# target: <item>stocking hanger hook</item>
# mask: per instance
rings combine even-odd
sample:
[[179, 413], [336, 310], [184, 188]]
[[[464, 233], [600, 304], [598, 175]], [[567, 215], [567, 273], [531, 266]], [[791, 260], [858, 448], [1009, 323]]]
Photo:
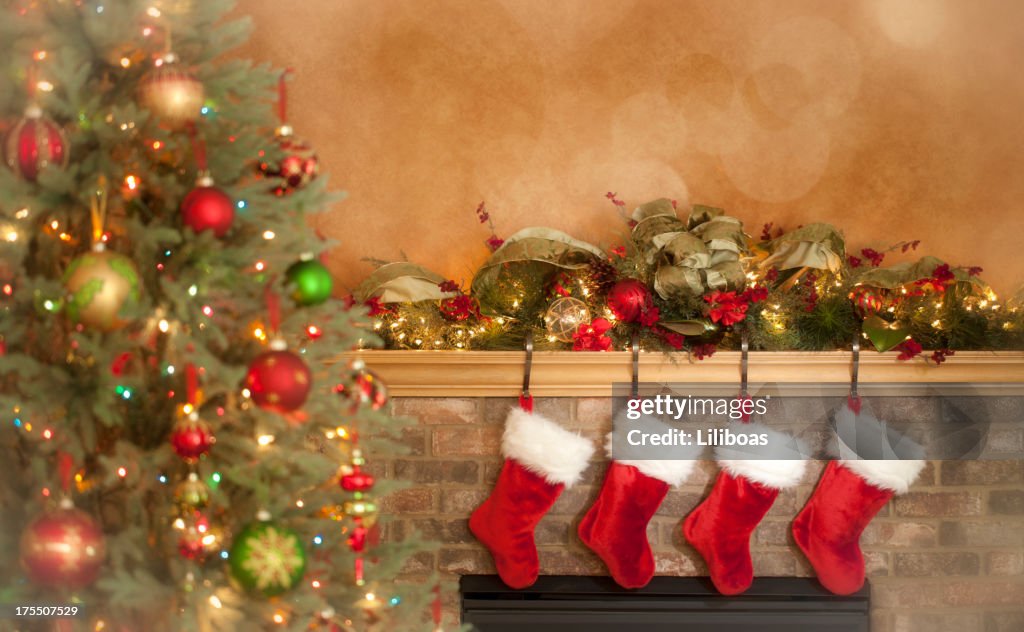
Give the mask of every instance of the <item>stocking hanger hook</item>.
[[529, 330], [526, 334], [524, 346], [526, 355], [525, 360], [524, 374], [522, 386], [522, 397], [528, 400], [531, 396], [529, 390], [532, 367], [532, 359], [534, 347], [533, 332]]
[[860, 347], [859, 332], [855, 334], [852, 344], [852, 362], [851, 379], [850, 396], [853, 400], [858, 398], [859, 363], [860, 359]]
[[743, 332], [741, 340], [741, 373], [740, 396], [745, 399], [748, 395], [748, 379], [749, 357], [749, 340], [746, 332]]
[[631, 342], [632, 365], [631, 388], [631, 393], [633, 398], [637, 397], [639, 393], [639, 331], [633, 331]]

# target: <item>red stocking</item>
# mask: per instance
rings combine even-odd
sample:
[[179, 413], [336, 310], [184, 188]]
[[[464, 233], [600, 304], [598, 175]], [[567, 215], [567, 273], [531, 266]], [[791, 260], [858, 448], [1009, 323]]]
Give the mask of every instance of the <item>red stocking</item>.
[[471, 531], [491, 552], [499, 575], [509, 587], [518, 589], [530, 586], [536, 581], [539, 571], [538, 556], [534, 540], [534, 528], [565, 488], [577, 482], [587, 466], [594, 449], [590, 441], [565, 429], [542, 416], [522, 409], [514, 409], [509, 413], [502, 442], [502, 453], [506, 460], [490, 497], [472, 513], [469, 524]]
[[709, 496], [687, 516], [682, 527], [684, 535], [706, 561], [711, 579], [717, 590], [725, 595], [736, 595], [748, 589], [753, 579], [753, 569], [749, 548], [750, 535], [776, 500], [780, 490], [795, 486], [804, 474], [806, 463], [803, 459], [803, 451], [791, 437], [758, 424], [748, 424], [730, 429], [734, 434], [765, 435], [768, 440], [764, 445], [755, 447], [716, 448], [716, 456], [722, 469]]

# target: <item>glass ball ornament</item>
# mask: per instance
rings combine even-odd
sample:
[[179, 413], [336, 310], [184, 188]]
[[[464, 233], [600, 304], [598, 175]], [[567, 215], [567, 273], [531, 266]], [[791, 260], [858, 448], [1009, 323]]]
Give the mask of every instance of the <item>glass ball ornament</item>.
[[105, 540], [101, 528], [89, 514], [75, 508], [69, 499], [63, 499], [57, 509], [46, 512], [31, 522], [22, 533], [20, 544], [21, 563], [30, 579], [37, 584], [52, 588], [75, 589], [86, 587], [96, 580], [106, 555]]
[[259, 174], [275, 183], [271, 191], [280, 197], [303, 187], [316, 178], [319, 172], [319, 162], [316, 153], [308, 143], [294, 136], [290, 125], [281, 125], [276, 131], [275, 136], [282, 155], [279, 161], [273, 162], [261, 159], [258, 165]]
[[177, 534], [176, 544], [178, 553], [182, 558], [200, 563], [221, 550], [225, 543], [224, 532], [220, 527], [212, 523], [207, 515], [200, 511], [192, 509], [184, 511], [182, 516], [175, 519], [172, 525]]
[[549, 335], [562, 342], [571, 342], [581, 326], [591, 320], [590, 310], [583, 301], [572, 297], [561, 297], [551, 303], [545, 313], [544, 318], [545, 327]]
[[312, 372], [302, 359], [296, 354], [286, 349], [283, 341], [275, 340], [270, 344], [271, 350], [257, 356], [250, 364], [245, 383], [253, 402], [260, 408], [280, 413], [287, 413], [298, 409], [304, 404], [312, 387]]
[[187, 462], [195, 462], [208, 452], [216, 441], [212, 431], [208, 424], [200, 418], [196, 412], [192, 411], [184, 418], [179, 420], [172, 429], [170, 440], [173, 449], [176, 454]]
[[206, 173], [202, 173], [198, 179], [196, 185], [185, 197], [182, 201], [180, 210], [183, 224], [193, 230], [196, 234], [209, 230], [218, 238], [224, 237], [232, 226], [235, 214], [235, 204], [231, 197], [215, 186], [213, 179]]
[[352, 364], [349, 381], [338, 384], [335, 388], [336, 393], [350, 400], [350, 413], [354, 414], [360, 405], [367, 405], [374, 411], [380, 410], [387, 405], [389, 398], [387, 384], [373, 372], [367, 369], [361, 361], [357, 361]]
[[35, 182], [42, 171], [51, 168], [63, 169], [67, 165], [69, 158], [69, 145], [63, 130], [36, 105], [32, 104], [27, 107], [23, 118], [10, 128], [3, 140], [3, 154], [4, 160], [10, 169], [24, 180]]
[[100, 331], [108, 332], [124, 327], [128, 323], [118, 316], [125, 304], [133, 305], [139, 301], [141, 290], [140, 280], [134, 262], [124, 255], [104, 250], [101, 243], [97, 248], [74, 259], [64, 273], [64, 285], [68, 293], [67, 312], [72, 321]]
[[187, 508], [201, 508], [205, 507], [209, 504], [210, 496], [210, 491], [206, 483], [199, 478], [198, 474], [191, 472], [188, 477], [177, 485], [174, 490], [174, 500], [180, 507]]
[[302, 579], [307, 563], [307, 554], [297, 532], [268, 520], [259, 520], [244, 527], [234, 539], [229, 555], [231, 577], [240, 586], [248, 592], [266, 597], [277, 596], [295, 587]]
[[176, 55], [169, 53], [159, 60], [157, 66], [146, 74], [139, 83], [139, 100], [141, 105], [158, 116], [162, 121], [174, 128], [182, 127], [198, 119], [204, 100], [204, 86], [196, 77], [178, 64]]
[[292, 290], [291, 296], [297, 305], [306, 306], [316, 305], [324, 302], [330, 298], [333, 287], [333, 279], [327, 268], [319, 261], [310, 254], [304, 254], [299, 261], [291, 265], [286, 271], [285, 275], [288, 283]]

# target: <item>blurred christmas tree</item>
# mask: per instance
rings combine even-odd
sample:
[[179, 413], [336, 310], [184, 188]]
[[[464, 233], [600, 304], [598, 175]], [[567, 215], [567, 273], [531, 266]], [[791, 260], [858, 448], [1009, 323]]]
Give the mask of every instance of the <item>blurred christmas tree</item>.
[[[364, 453], [384, 458], [398, 450], [392, 438], [402, 425], [386, 415], [383, 385], [358, 365], [326, 370], [326, 359], [358, 344], [364, 319], [331, 299], [331, 278], [316, 256], [326, 245], [307, 227], [306, 214], [325, 209], [330, 199], [311, 149], [293, 137], [285, 119], [283, 73], [242, 61], [214, 61], [247, 37], [248, 22], [223, 19], [231, 3], [219, 0], [17, 0], [5, 2], [0, 19], [0, 44], [5, 52], [0, 91], [5, 168], [0, 170], [0, 421], [0, 450], [9, 468], [0, 485], [0, 604], [83, 604], [87, 617], [59, 621], [61, 630], [420, 629], [426, 627], [433, 586], [393, 582], [407, 556], [423, 548], [420, 542], [379, 543], [376, 499], [394, 487], [363, 470]], [[51, 621], [19, 622], [20, 629], [52, 629]]]

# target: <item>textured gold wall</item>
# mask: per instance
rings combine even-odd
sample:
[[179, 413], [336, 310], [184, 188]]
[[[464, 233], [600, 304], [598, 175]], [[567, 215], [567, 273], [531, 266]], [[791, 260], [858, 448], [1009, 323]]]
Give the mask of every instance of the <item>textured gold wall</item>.
[[371, 269], [362, 257], [399, 258], [400, 252], [446, 275], [466, 279], [487, 253], [472, 209], [486, 199], [503, 236], [532, 223], [552, 226], [606, 246], [625, 230], [603, 193], [614, 190], [632, 206], [659, 195], [722, 206], [745, 220], [754, 235], [767, 220], [788, 228], [819, 219], [842, 227], [851, 246], [880, 248], [901, 239], [922, 239], [924, 250], [955, 263], [982, 265], [995, 289], [1009, 292], [1024, 280], [1024, 259], [1021, 255], [1024, 148], [1024, 3], [1014, 0], [687, 1], [635, 0], [242, 0], [238, 11], [255, 16], [256, 33], [245, 55], [296, 69], [290, 102], [293, 127], [316, 146], [333, 187], [346, 190], [350, 197], [318, 220], [324, 233], [342, 242], [329, 261], [342, 284], [351, 287]]

